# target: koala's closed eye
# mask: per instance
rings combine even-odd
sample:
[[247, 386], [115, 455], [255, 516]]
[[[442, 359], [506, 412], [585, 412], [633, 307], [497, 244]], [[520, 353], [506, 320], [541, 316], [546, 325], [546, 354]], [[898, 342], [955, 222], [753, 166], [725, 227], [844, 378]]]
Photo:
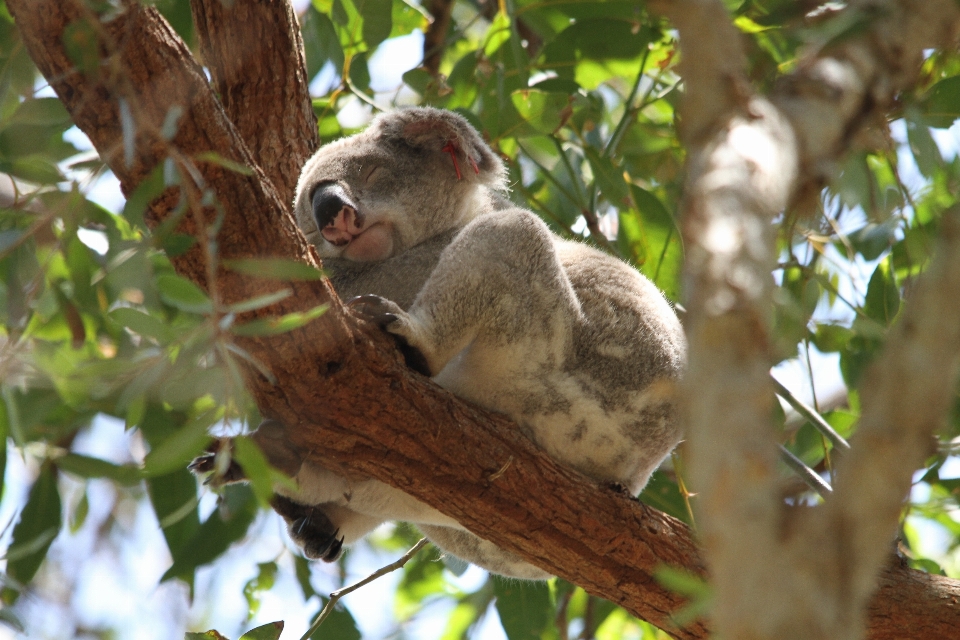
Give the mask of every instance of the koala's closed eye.
[[375, 177], [381, 174], [381, 167], [378, 165], [371, 165], [368, 167], [364, 167], [362, 171], [363, 180], [365, 183], [369, 183], [373, 181]]

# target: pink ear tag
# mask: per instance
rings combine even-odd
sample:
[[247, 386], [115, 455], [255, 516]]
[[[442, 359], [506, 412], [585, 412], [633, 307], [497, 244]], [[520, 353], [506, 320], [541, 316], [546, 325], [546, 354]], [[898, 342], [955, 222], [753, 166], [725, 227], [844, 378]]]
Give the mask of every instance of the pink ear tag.
[[456, 156], [457, 148], [452, 141], [448, 141], [442, 149], [442, 151], [450, 154], [456, 173], [458, 180], [462, 180], [462, 175], [459, 168], [457, 158]]

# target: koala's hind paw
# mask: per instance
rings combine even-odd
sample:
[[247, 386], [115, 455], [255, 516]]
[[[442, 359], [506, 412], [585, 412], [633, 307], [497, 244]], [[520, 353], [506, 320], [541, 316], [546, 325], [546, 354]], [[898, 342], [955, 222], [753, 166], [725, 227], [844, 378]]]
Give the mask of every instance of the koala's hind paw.
[[271, 502], [272, 507], [287, 521], [290, 536], [303, 550], [305, 556], [311, 559], [318, 559], [328, 562], [333, 562], [341, 555], [344, 537], [337, 538], [339, 531], [319, 506], [304, 505], [279, 495], [275, 495]]
[[419, 348], [412, 343], [412, 332], [408, 314], [397, 304], [380, 296], [369, 294], [352, 298], [347, 304], [350, 309], [366, 320], [375, 323], [383, 329], [395, 337], [399, 348], [404, 356], [407, 366], [420, 373], [431, 378], [432, 374], [427, 359]]

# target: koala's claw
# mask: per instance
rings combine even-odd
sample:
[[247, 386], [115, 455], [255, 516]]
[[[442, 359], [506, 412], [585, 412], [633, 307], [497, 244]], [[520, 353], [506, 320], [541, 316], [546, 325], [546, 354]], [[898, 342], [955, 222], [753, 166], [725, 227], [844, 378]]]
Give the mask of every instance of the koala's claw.
[[382, 297], [372, 294], [366, 294], [352, 298], [346, 305], [353, 311], [366, 320], [372, 322], [385, 329], [400, 320], [403, 310], [393, 302]]
[[333, 562], [341, 555], [344, 539], [341, 535], [338, 539], [339, 529], [335, 527], [319, 506], [304, 505], [279, 495], [275, 495], [271, 502], [273, 507], [287, 522], [290, 536], [302, 549], [305, 556], [311, 559], [318, 559], [328, 562]]

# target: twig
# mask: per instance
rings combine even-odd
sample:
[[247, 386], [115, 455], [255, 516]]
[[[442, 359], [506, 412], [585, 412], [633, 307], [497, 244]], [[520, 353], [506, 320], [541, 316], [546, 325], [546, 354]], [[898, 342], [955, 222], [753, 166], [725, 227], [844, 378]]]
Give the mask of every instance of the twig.
[[426, 538], [422, 538], [398, 560], [383, 567], [362, 580], [352, 585], [342, 588], [331, 593], [328, 601], [321, 611], [316, 619], [300, 640], [308, 640], [317, 630], [325, 619], [329, 616], [339, 599], [375, 580], [402, 567], [421, 549], [429, 542]]
[[811, 424], [833, 444], [834, 448], [837, 452], [845, 452], [850, 450], [850, 446], [848, 442], [833, 429], [820, 414], [800, 400], [781, 383], [772, 376], [770, 376], [775, 388], [775, 392], [785, 400], [801, 415], [811, 422]]

